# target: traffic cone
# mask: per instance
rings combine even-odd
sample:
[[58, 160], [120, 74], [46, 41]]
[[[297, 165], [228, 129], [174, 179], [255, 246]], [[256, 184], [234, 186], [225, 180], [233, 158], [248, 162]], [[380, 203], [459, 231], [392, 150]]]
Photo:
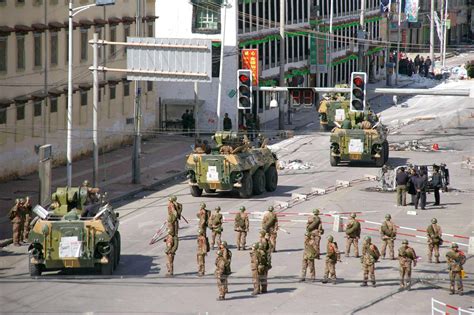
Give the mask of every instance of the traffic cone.
[[439, 145], [436, 143], [432, 145], [432, 150], [436, 151], [439, 150]]

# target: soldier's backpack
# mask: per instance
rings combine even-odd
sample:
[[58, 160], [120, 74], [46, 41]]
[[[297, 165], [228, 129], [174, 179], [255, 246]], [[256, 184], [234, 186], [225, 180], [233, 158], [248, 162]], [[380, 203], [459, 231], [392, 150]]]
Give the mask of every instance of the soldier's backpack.
[[[377, 247], [373, 244], [372, 244], [371, 248], [371, 252], [372, 256], [377, 262], [380, 257], [380, 253]], [[373, 245], [373, 249], [372, 247]]]

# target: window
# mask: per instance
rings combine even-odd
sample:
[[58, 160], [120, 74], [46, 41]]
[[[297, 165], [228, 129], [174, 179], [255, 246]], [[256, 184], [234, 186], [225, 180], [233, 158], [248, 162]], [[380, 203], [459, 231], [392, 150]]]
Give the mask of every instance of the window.
[[16, 0], [16, 5], [24, 5], [25, 4], [25, 0]]
[[152, 22], [148, 22], [147, 26], [148, 28], [148, 37], [154, 37], [154, 24]]
[[199, 1], [199, 5], [195, 5], [193, 9], [193, 33], [201, 33], [216, 34], [220, 33], [221, 22], [220, 21], [221, 10], [213, 1], [209, 0], [207, 1]]
[[6, 123], [7, 115], [7, 108], [5, 107], [0, 106], [0, 125]]
[[129, 96], [130, 94], [130, 82], [128, 81], [124, 81], [123, 84], [123, 94], [124, 98], [125, 96]]
[[101, 90], [104, 90], [100, 87], [99, 86], [98, 93], [98, 102], [101, 102], [102, 98], [102, 95], [103, 91]]
[[40, 33], [34, 33], [34, 67], [41, 67], [42, 65], [42, 34]]
[[81, 40], [81, 61], [86, 61], [88, 58], [88, 29], [84, 29], [84, 28], [80, 30]]
[[[124, 33], [124, 37], [123, 41], [126, 42], [127, 42], [127, 37], [130, 37], [130, 25], [128, 24], [124, 24], [123, 27]], [[124, 49], [123, 51], [123, 55], [126, 55], [127, 53], [127, 49]]]
[[66, 64], [68, 63], [69, 59], [69, 33], [68, 29], [65, 29], [65, 46], [64, 44], [65, 50], [65, 58]]
[[86, 90], [82, 90], [80, 93], [80, 102], [81, 106], [86, 106], [88, 103], [88, 91]]
[[42, 101], [40, 100], [34, 102], [34, 117], [41, 116], [42, 108]]
[[7, 70], [7, 51], [8, 53], [7, 44], [7, 37], [0, 37], [0, 72], [6, 72]]
[[23, 120], [25, 117], [25, 104], [18, 104], [16, 107], [16, 120]]
[[[116, 40], [116, 26], [110, 26], [110, 39], [108, 39], [112, 42], [115, 42]], [[109, 45], [110, 47], [110, 57], [114, 57], [116, 50], [116, 45]]]
[[220, 63], [220, 50], [221, 45], [220, 45], [217, 47], [216, 48], [213, 44], [212, 49], [212, 77], [219, 77]]
[[110, 85], [109, 88], [110, 96], [110, 100], [111, 100], [115, 99], [116, 95], [116, 85]]
[[53, 67], [54, 66], [58, 64], [58, 33], [56, 32], [50, 32], [50, 63]]
[[147, 91], [152, 91], [153, 89], [153, 81], [147, 81]]
[[24, 70], [25, 68], [25, 40], [23, 35], [17, 35], [17, 69], [20, 70]]
[[52, 113], [56, 113], [58, 110], [58, 102], [57, 97], [50, 97], [50, 112]]

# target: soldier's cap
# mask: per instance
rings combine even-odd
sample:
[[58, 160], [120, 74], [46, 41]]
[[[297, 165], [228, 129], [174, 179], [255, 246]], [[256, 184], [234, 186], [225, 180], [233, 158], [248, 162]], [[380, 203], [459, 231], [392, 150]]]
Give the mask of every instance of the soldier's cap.
[[258, 232], [262, 235], [265, 235], [266, 233], [266, 231], [264, 230], [260, 230], [260, 232]]
[[370, 236], [366, 236], [365, 239], [365, 241], [370, 242], [371, 242], [371, 237]]
[[408, 244], [408, 239], [407, 241], [406, 239], [402, 241], [402, 244]]
[[217, 253], [218, 256], [222, 256], [223, 254], [221, 250], [218, 250]]
[[268, 208], [268, 212], [269, 210], [270, 212], [274, 210], [274, 207], [273, 206], [269, 206]]
[[253, 246], [256, 250], [257, 249], [259, 248], [259, 243], [254, 243]]
[[452, 243], [451, 248], [458, 248], [458, 244], [456, 243]]
[[356, 213], [352, 213], [351, 216], [351, 218], [356, 218]]
[[226, 249], [228, 245], [226, 241], [222, 241], [221, 243], [222, 247], [223, 245]]
[[215, 207], [216, 212], [217, 211], [220, 211], [222, 209], [220, 208], [222, 207], [219, 206]]
[[327, 237], [328, 241], [333, 242], [334, 239], [332, 235], [330, 235]]
[[238, 209], [241, 211], [245, 211], [247, 209], [243, 206], [242, 206]]
[[204, 230], [202, 229], [198, 229], [198, 234], [203, 234], [204, 232]]
[[203, 201], [200, 205], [201, 208], [205, 208], [206, 206], [206, 205]]
[[88, 180], [84, 180], [82, 184], [82, 186], [84, 186], [89, 187], [90, 185], [89, 181]]
[[171, 195], [169, 198], [170, 201], [176, 201], [177, 199], [178, 198], [174, 195]]
[[433, 223], [437, 223], [437, 219], [435, 218], [434, 218], [430, 221]]
[[320, 210], [318, 209], [314, 209], [313, 212], [313, 214], [318, 215], [320, 214]]
[[385, 217], [387, 219], [391, 219], [391, 215], [390, 214], [386, 214]]

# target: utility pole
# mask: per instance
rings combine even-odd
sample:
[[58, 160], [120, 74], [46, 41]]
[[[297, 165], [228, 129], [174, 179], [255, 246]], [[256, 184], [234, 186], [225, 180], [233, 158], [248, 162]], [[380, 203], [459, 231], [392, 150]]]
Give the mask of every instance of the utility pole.
[[[140, 81], [136, 80], [135, 83], [135, 95], [134, 114], [135, 134], [133, 140], [132, 170], [132, 184], [140, 184], [141, 181], [140, 176], [140, 162], [141, 140], [140, 126], [141, 124], [141, 90]], [[141, 4], [142, 0], [137, 0], [136, 15], [136, 36], [141, 38], [141, 25], [142, 21], [141, 14]]]
[[358, 36], [358, 71], [361, 72], [365, 72], [365, 54], [364, 50], [366, 42], [365, 41], [365, 10], [366, 2], [365, 0], [361, 0], [360, 24], [360, 28]]
[[72, 46], [73, 48], [73, 9], [72, 0], [69, 0], [69, 23], [68, 30], [69, 28], [68, 39], [68, 93], [67, 116], [67, 142], [66, 146], [67, 156], [67, 186], [71, 188], [72, 182], [72, 149], [71, 145], [72, 137], [72, 111], [73, 101], [72, 103], [73, 94], [72, 73], [73, 51]]
[[329, 32], [327, 41], [329, 57], [326, 63], [327, 65], [327, 84], [328, 88], [333, 86], [332, 79], [333, 70], [332, 63], [332, 54], [333, 44], [334, 38], [332, 37], [333, 31], [333, 12], [334, 0], [330, 0], [330, 7], [329, 28]]
[[[48, 47], [47, 42], [48, 32], [46, 29], [44, 32], [45, 36], [44, 47], [45, 45], [44, 51], [45, 55], [44, 56], [44, 95], [46, 96], [44, 99], [44, 106], [42, 106], [43, 129], [42, 133], [43, 137], [43, 144], [46, 144], [47, 140], [47, 131], [46, 127], [47, 125], [48, 105], [48, 96], [47, 98], [48, 92]], [[47, 10], [48, 4], [46, 0], [44, 3], [44, 24], [48, 26]]]
[[[286, 61], [285, 54], [285, 27], [286, 17], [285, 13], [286, 9], [286, 5], [285, 4], [286, 0], [280, 0], [280, 53], [279, 51], [280, 59], [279, 80], [280, 86], [286, 86], [284, 74], [285, 74], [285, 65]], [[279, 98], [279, 130], [284, 130], [284, 96], [283, 98], [284, 93], [282, 91]]]
[[217, 130], [220, 131], [222, 130], [221, 123], [222, 125], [221, 118], [221, 107], [222, 87], [223, 71], [224, 57], [225, 41], [226, 19], [226, 13], [228, 4], [226, 0], [223, 4], [223, 9], [222, 34], [221, 46], [220, 57], [219, 77], [218, 86], [217, 107], [216, 112], [217, 110]]
[[[441, 62], [443, 57], [444, 37], [444, 0], [438, 0], [441, 2], [440, 17], [441, 30], [440, 47], [440, 60]], [[434, 61], [431, 62], [434, 64]]]
[[[447, 26], [448, 10], [449, 0], [446, 0], [444, 17], [443, 28], [443, 42], [442, 61], [442, 67], [445, 67], [446, 52], [447, 40]], [[434, 64], [434, 61], [431, 62]]]
[[432, 62], [430, 71], [434, 72], [434, 65], [435, 61], [434, 54], [434, 31], [435, 33], [434, 27], [435, 29], [434, 22], [434, 14], [435, 10], [434, 9], [435, 1], [433, 0], [431, 0], [430, 17], [430, 58]]
[[99, 51], [98, 42], [98, 33], [94, 31], [93, 36], [93, 117], [92, 121], [93, 125], [93, 178], [93, 187], [99, 187], [98, 182], [98, 171], [99, 167], [98, 158], [99, 154], [98, 153], [98, 97], [99, 88], [98, 79], [98, 49]]
[[396, 71], [395, 84], [398, 85], [399, 68], [400, 52], [401, 31], [401, 0], [398, 0], [398, 25], [397, 44], [397, 48], [396, 67]]

